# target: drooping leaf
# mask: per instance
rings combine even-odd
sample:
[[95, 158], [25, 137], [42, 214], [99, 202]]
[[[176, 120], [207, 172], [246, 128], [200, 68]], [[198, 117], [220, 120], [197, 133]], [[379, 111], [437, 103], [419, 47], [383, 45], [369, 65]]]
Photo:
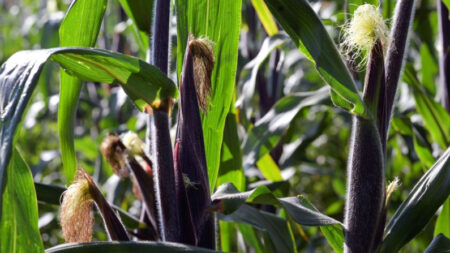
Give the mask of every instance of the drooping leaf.
[[408, 64], [405, 66], [405, 70], [403, 78], [412, 88], [417, 111], [420, 113], [424, 121], [426, 127], [429, 131], [434, 140], [439, 143], [442, 148], [447, 148], [450, 144], [450, 122], [450, 115], [445, 109], [442, 105], [435, 101], [427, 95], [418, 80], [414, 69], [412, 65]]
[[244, 142], [243, 146], [244, 156], [244, 168], [247, 168], [253, 165], [260, 159], [275, 147], [281, 138], [282, 133], [285, 131], [294, 118], [303, 108], [318, 104], [322, 102], [328, 98], [329, 88], [324, 88], [317, 91], [300, 93], [299, 93], [284, 97], [278, 101], [270, 111], [266, 113], [264, 117], [257, 121], [254, 126], [250, 131], [247, 138]]
[[150, 33], [153, 11], [154, 0], [119, 0], [123, 8], [126, 13], [132, 20], [139, 30], [144, 32], [149, 35]]
[[36, 194], [33, 183], [33, 178], [30, 170], [17, 149], [14, 149], [9, 165], [5, 174], [4, 186], [0, 206], [0, 252], [42, 252], [44, 248], [40, 235], [38, 224], [38, 212]]
[[11, 154], [13, 136], [20, 121], [24, 110], [36, 85], [41, 70], [48, 59], [58, 62], [62, 67], [72, 74], [84, 80], [108, 83], [116, 83], [121, 84], [127, 94], [141, 110], [166, 98], [177, 97], [178, 93], [175, 84], [155, 67], [148, 64], [136, 58], [104, 50], [80, 48], [55, 48], [30, 51], [19, 51], [9, 58], [0, 68], [0, 116], [1, 126], [0, 137], [1, 141], [0, 146], [1, 150], [0, 161], [0, 188], [2, 184], [2, 180], [5, 169], [8, 165]]
[[[107, 0], [94, 0], [90, 1], [80, 0], [74, 0], [68, 10], [59, 30], [60, 44], [61, 47], [75, 46], [80, 47], [94, 47], [96, 42], [99, 31], [107, 4]], [[75, 117], [77, 105], [81, 88], [81, 80], [76, 77], [68, 75], [65, 71], [61, 71], [61, 76], [60, 95], [58, 113], [58, 127], [60, 142], [62, 161], [67, 183], [71, 183], [76, 170], [76, 158], [74, 144], [74, 137]]]
[[[349, 111], [370, 119], [369, 113], [357, 90], [353, 80], [336, 47], [319, 18], [306, 0], [264, 0], [276, 19], [289, 35], [294, 43], [305, 56], [315, 64], [317, 70], [321, 76], [331, 87], [335, 93], [339, 97], [348, 104], [352, 105]], [[297, 11], [301, 9], [301, 14]], [[345, 105], [344, 109], [347, 109]]]
[[302, 225], [315, 226], [323, 226], [337, 224], [341, 224], [340, 222], [321, 213], [315, 210], [310, 209], [307, 204], [304, 203], [304, 197], [292, 197], [278, 198], [265, 186], [260, 186], [250, 191], [240, 193], [232, 184], [225, 184], [220, 186], [212, 197], [214, 203], [220, 202], [221, 207], [220, 212], [226, 214], [231, 214], [239, 208], [245, 203], [261, 204], [265, 204], [283, 207], [292, 218], [298, 223]]
[[258, 210], [254, 208], [247, 205], [243, 205], [237, 210], [229, 215], [224, 215], [226, 216], [219, 215], [219, 218], [226, 221], [230, 221], [247, 224], [259, 230], [266, 231], [269, 235], [275, 249], [279, 252], [296, 252], [296, 249], [292, 232], [289, 227], [286, 220], [273, 214]]
[[211, 250], [190, 246], [182, 244], [165, 242], [137, 242], [133, 241], [129, 242], [119, 242], [102, 242], [80, 243], [74, 243], [62, 244], [46, 250], [45, 253], [82, 253], [89, 253], [108, 252], [112, 253], [133, 252], [156, 252], [165, 253], [188, 252], [201, 252], [199, 253], [218, 252]]
[[424, 253], [440, 253], [449, 252], [450, 250], [450, 239], [443, 235], [444, 234], [440, 234], [435, 237], [427, 248]]
[[[197, 38], [206, 37], [215, 44], [213, 48], [215, 55], [215, 64], [211, 78], [212, 86], [211, 88], [212, 94], [210, 102], [210, 109], [207, 113], [202, 115], [202, 122], [207, 160], [208, 173], [211, 192], [214, 190], [220, 164], [220, 156], [222, 144], [224, 127], [234, 90], [238, 51], [239, 33], [242, 1], [238, 1], [218, 0], [214, 1], [194, 0], [176, 0], [178, 43], [177, 49], [178, 61], [177, 65], [178, 73], [181, 72], [185, 49], [189, 34], [193, 35]], [[203, 10], [200, 16], [197, 10]]]
[[397, 210], [385, 228], [385, 238], [381, 246], [380, 252], [395, 252], [401, 248], [419, 233], [433, 216], [438, 208], [443, 204], [450, 194], [450, 148], [448, 148], [431, 169], [428, 170], [416, 184], [406, 199]]

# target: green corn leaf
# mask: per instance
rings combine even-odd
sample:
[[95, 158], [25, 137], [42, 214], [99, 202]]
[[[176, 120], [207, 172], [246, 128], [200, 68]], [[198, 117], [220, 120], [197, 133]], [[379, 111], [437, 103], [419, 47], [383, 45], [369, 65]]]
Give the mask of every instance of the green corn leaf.
[[175, 243], [163, 242], [137, 242], [133, 241], [127, 242], [116, 242], [102, 242], [80, 243], [74, 243], [62, 244], [46, 250], [45, 253], [90, 253], [107, 252], [111, 253], [134, 252], [152, 252], [167, 253], [190, 252], [208, 253], [217, 252], [212, 250]]
[[150, 33], [153, 11], [154, 0], [119, 0], [126, 14], [131, 18], [133, 22], [139, 30], [147, 34], [151, 34]]
[[[59, 30], [60, 44], [61, 47], [75, 46], [80, 47], [94, 47], [95, 45], [105, 10], [106, 10], [107, 0], [74, 0], [69, 8]], [[74, 132], [76, 110], [81, 89], [81, 80], [76, 77], [71, 76], [61, 70], [61, 77], [60, 96], [58, 112], [58, 127], [60, 142], [62, 161], [67, 183], [70, 184], [75, 174], [77, 164], [74, 145]]]
[[[314, 63], [317, 70], [323, 79], [331, 86], [335, 93], [339, 97], [348, 104], [351, 104], [350, 112], [360, 115], [366, 118], [370, 118], [369, 113], [357, 90], [353, 80], [335, 45], [319, 18], [306, 0], [264, 0], [272, 13], [280, 24], [289, 35], [294, 43], [307, 58]], [[347, 106], [342, 108], [346, 109]]]
[[[211, 192], [214, 190], [220, 164], [220, 157], [225, 123], [234, 91], [236, 70], [237, 66], [239, 34], [241, 15], [241, 7], [242, 1], [216, 0], [176, 0], [178, 41], [177, 51], [178, 59], [177, 67], [179, 75], [182, 68], [182, 63], [189, 33], [197, 37], [206, 37], [214, 43], [215, 63], [211, 78], [212, 92], [209, 111], [202, 115], [202, 122], [210, 186]], [[203, 10], [200, 16], [198, 10]]]
[[240, 232], [244, 238], [247, 243], [254, 249], [256, 253], [263, 253], [264, 246], [257, 236], [255, 228], [249, 225], [241, 223], [238, 223], [237, 226], [238, 227]]
[[[320, 226], [324, 234], [334, 249], [338, 252], [342, 252], [342, 246], [344, 241], [343, 226], [340, 222], [325, 215], [317, 211], [311, 203], [302, 196], [296, 197], [277, 198], [266, 186], [260, 186], [250, 191], [244, 192], [240, 192], [231, 184], [226, 184], [219, 186], [212, 198], [214, 204], [220, 202], [221, 209], [219, 211], [225, 215], [234, 215], [235, 210], [239, 210], [244, 203], [261, 204], [265, 204], [283, 207], [292, 218], [299, 224], [309, 226]], [[239, 218], [242, 214], [238, 214]]]
[[[224, 131], [221, 155], [221, 160], [217, 182], [218, 186], [225, 183], [232, 183], [236, 186], [238, 190], [243, 191], [245, 190], [245, 177], [242, 166], [242, 152], [240, 146], [240, 141], [238, 135], [236, 112], [234, 105], [234, 99], [231, 100], [230, 109], [227, 116]], [[235, 251], [238, 249], [234, 247], [238, 241], [237, 240], [234, 223], [220, 221], [220, 236], [221, 250], [226, 252]]]
[[437, 235], [442, 234], [446, 236], [446, 237], [450, 237], [450, 225], [449, 227], [450, 221], [450, 199], [447, 199], [442, 207], [442, 209], [436, 221], [435, 229], [434, 232], [434, 236], [439, 236]]
[[9, 165], [5, 174], [4, 187], [0, 204], [1, 211], [0, 214], [0, 252], [43, 252], [44, 248], [40, 235], [38, 224], [38, 210], [36, 198], [36, 194], [33, 183], [33, 178], [30, 170], [26, 163], [17, 149], [14, 149]]
[[270, 153], [265, 154], [262, 158], [258, 160], [256, 164], [259, 169], [263, 175], [267, 180], [274, 181], [281, 181], [283, 180], [280, 169], [270, 154]]
[[80, 48], [57, 48], [29, 51], [19, 51], [12, 56], [1, 66], [0, 73], [0, 120], [1, 124], [0, 139], [0, 148], [1, 152], [0, 159], [0, 190], [2, 185], [4, 172], [8, 165], [12, 148], [12, 138], [21, 119], [26, 106], [36, 85], [44, 64], [50, 59], [57, 62], [67, 71], [81, 79], [90, 81], [108, 83], [116, 83], [121, 84], [124, 90], [140, 110], [144, 111], [146, 107], [167, 98], [176, 98], [178, 94], [175, 84], [162, 73], [159, 69], [136, 58], [104, 50]]
[[271, 151], [277, 144], [280, 140], [283, 133], [288, 127], [297, 114], [304, 108], [319, 104], [323, 102], [328, 98], [329, 90], [328, 88], [323, 88], [317, 91], [298, 93], [285, 97], [279, 100], [270, 111], [265, 114], [265, 116], [256, 122], [254, 127], [249, 132], [247, 138], [244, 142], [243, 146], [244, 158], [244, 168], [247, 168], [253, 165]]
[[425, 226], [433, 216], [437, 210], [447, 199], [450, 193], [450, 148], [448, 148], [431, 169], [428, 170], [416, 184], [406, 199], [397, 210], [385, 228], [385, 238], [381, 246], [380, 252], [396, 252], [419, 233]]
[[442, 253], [449, 252], [450, 248], [450, 239], [443, 235], [444, 234], [440, 234], [435, 237], [427, 248], [424, 253]]
[[288, 225], [286, 220], [273, 214], [258, 210], [254, 208], [247, 205], [243, 205], [237, 210], [229, 215], [219, 215], [219, 218], [223, 220], [241, 223], [249, 225], [257, 229], [268, 233], [268, 236], [277, 252], [296, 252], [296, 248], [292, 232]]
[[403, 79], [412, 87], [413, 91], [414, 99], [416, 103], [416, 110], [420, 113], [422, 117], [426, 127], [430, 133], [434, 141], [436, 141], [443, 148], [447, 148], [450, 144], [450, 122], [450, 115], [445, 109], [442, 105], [435, 101], [427, 95], [418, 80], [414, 68], [411, 64], [406, 64]]
[[278, 28], [269, 10], [263, 0], [253, 0], [251, 1], [253, 6], [254, 7], [259, 19], [261, 22], [266, 32], [269, 36], [272, 36], [278, 33]]

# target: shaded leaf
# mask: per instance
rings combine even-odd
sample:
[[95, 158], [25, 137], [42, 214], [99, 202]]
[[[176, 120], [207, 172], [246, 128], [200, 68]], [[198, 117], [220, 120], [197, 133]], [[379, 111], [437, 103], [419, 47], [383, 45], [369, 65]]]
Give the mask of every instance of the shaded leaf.
[[40, 235], [38, 224], [38, 210], [35, 191], [31, 171], [16, 148], [14, 150], [9, 165], [5, 174], [4, 189], [0, 205], [1, 210], [0, 217], [0, 252], [42, 252], [44, 248]]
[[434, 165], [433, 167], [426, 172], [413, 188], [406, 199], [397, 210], [385, 228], [385, 238], [381, 246], [380, 252], [395, 252], [401, 248], [421, 231], [448, 197], [450, 193], [450, 147], [445, 152]]
[[[284, 28], [300, 51], [311, 61], [315, 64], [317, 70], [321, 76], [332, 88], [337, 96], [351, 105], [350, 112], [369, 118], [369, 113], [357, 90], [353, 80], [335, 45], [319, 18], [306, 0], [265, 0], [268, 7], [279, 23]], [[296, 11], [301, 9], [301, 15]]]
[[218, 252], [210, 250], [186, 245], [175, 243], [163, 242], [93, 242], [89, 243], [72, 243], [59, 245], [49, 249], [44, 252], [49, 253], [69, 253], [73, 252], [82, 253], [80, 252], [89, 253], [108, 252], [112, 253], [133, 252], [158, 252], [162, 253], [185, 252]]
[[265, 116], [256, 122], [254, 127], [249, 131], [248, 136], [243, 145], [244, 157], [244, 168], [248, 168], [254, 164], [260, 159], [274, 148], [280, 140], [282, 134], [287, 128], [295, 117], [303, 108], [319, 104], [328, 98], [329, 88], [323, 88], [313, 92], [307, 92], [297, 93], [283, 98], [278, 101], [269, 112], [266, 113]]
[[443, 235], [444, 234], [440, 234], [435, 237], [427, 248], [424, 253], [440, 253], [449, 252], [450, 250], [450, 239]]

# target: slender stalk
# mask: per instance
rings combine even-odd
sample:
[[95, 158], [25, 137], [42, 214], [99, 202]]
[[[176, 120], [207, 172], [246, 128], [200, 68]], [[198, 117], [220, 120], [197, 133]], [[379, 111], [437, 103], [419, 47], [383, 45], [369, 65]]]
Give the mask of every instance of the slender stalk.
[[[384, 147], [381, 140], [380, 125], [383, 123], [379, 120], [367, 120], [360, 117], [356, 116], [354, 120], [350, 155], [349, 159], [347, 197], [345, 217], [345, 252], [371, 252], [379, 243], [377, 233], [380, 229], [381, 214], [384, 206]], [[366, 72], [365, 83], [363, 94], [364, 101], [367, 105], [376, 119], [380, 119], [384, 111], [384, 82], [383, 51], [381, 42], [377, 40], [371, 51]]]
[[[387, 117], [386, 122], [390, 122], [395, 97], [399, 79], [402, 71], [404, 61], [407, 42], [409, 32], [414, 15], [415, 0], [401, 0], [397, 2], [394, 18], [394, 21], [390, 36], [391, 42], [387, 51], [385, 64], [386, 68], [385, 70], [386, 80], [386, 115]], [[385, 125], [384, 134], [385, 137], [389, 127], [389, 123]], [[382, 142], [386, 142], [385, 138]]]
[[449, 10], [445, 4], [441, 0], [437, 0], [437, 5], [439, 25], [439, 35], [442, 48], [439, 53], [440, 78], [440, 82], [442, 91], [442, 103], [448, 112], [450, 112], [450, 29]]

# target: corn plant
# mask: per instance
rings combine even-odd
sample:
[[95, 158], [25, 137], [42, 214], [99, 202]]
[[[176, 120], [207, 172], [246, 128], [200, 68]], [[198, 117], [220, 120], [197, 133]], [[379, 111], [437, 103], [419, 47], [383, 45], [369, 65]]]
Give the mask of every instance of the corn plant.
[[[0, 34], [0, 141], [0, 252], [191, 252], [445, 252], [450, 250], [450, 151], [449, 76], [450, 22], [447, 1], [386, 0], [346, 1], [268, 0], [118, 0], [79, 0], [67, 1], [47, 0], [42, 4], [1, 1]], [[23, 29], [36, 26], [39, 35], [15, 36], [9, 27], [20, 19], [19, 14], [29, 14]]]

